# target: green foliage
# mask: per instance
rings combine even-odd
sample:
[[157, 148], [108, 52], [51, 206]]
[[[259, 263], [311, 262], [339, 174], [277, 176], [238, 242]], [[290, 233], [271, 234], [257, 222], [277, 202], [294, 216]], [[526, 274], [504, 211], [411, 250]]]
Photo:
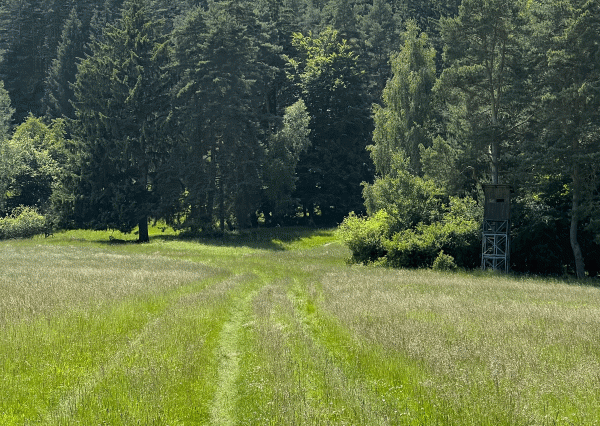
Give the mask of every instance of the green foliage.
[[20, 206], [27, 206], [34, 207], [47, 214], [51, 208], [51, 200], [53, 192], [60, 184], [60, 177], [64, 175], [64, 171], [70, 161], [66, 151], [67, 142], [64, 137], [64, 121], [56, 120], [49, 127], [39, 119], [31, 116], [24, 123], [17, 127], [11, 139], [0, 143], [0, 150], [2, 155], [0, 159], [0, 212], [5, 214]]
[[270, 211], [276, 222], [286, 215], [294, 215], [297, 205], [292, 198], [297, 183], [296, 168], [301, 154], [307, 150], [310, 145], [309, 133], [310, 118], [303, 100], [299, 100], [287, 108], [283, 120], [283, 127], [269, 138], [268, 143], [267, 156], [264, 174], [265, 193], [270, 205]]
[[353, 213], [346, 217], [340, 225], [338, 229], [338, 236], [351, 251], [351, 261], [355, 263], [367, 264], [379, 261], [386, 256], [387, 252], [385, 247], [385, 243], [394, 233], [396, 226], [396, 220], [385, 211], [381, 210], [374, 215], [367, 217], [360, 217]]
[[368, 147], [378, 174], [384, 177], [392, 172], [392, 158], [398, 153], [402, 153], [409, 159], [412, 172], [421, 175], [420, 146], [429, 147], [431, 143], [429, 129], [433, 117], [432, 92], [436, 77], [435, 60], [435, 52], [425, 33], [421, 33], [414, 22], [410, 21], [407, 25], [404, 44], [400, 52], [392, 57], [392, 77], [388, 82], [383, 92], [383, 100], [384, 106], [374, 105], [374, 115], [375, 127], [373, 135], [373, 145]]
[[[429, 225], [419, 224], [414, 228], [405, 230], [396, 234], [388, 241], [384, 243], [387, 252], [384, 264], [390, 266], [400, 268], [420, 268], [431, 267], [438, 256], [443, 251], [453, 258], [458, 267], [472, 269], [479, 266], [479, 257], [481, 249], [481, 239], [480, 234], [481, 220], [468, 219], [459, 213], [465, 205], [459, 199], [454, 199], [449, 212], [444, 215], [442, 221], [433, 223]], [[467, 199], [466, 204], [472, 209], [475, 205], [475, 201]], [[453, 212], [452, 205], [457, 206]]]
[[469, 166], [461, 170], [463, 157], [461, 155], [463, 152], [452, 143], [447, 141], [439, 135], [433, 141], [432, 145], [428, 147], [421, 145], [420, 150], [421, 165], [424, 178], [434, 181], [442, 190], [445, 194], [461, 194], [469, 191], [477, 182], [472, 179], [473, 172], [473, 168]]
[[418, 268], [431, 267], [441, 251], [452, 257], [459, 267], [471, 269], [479, 265], [481, 209], [473, 199], [450, 197], [450, 207], [438, 212], [440, 220], [430, 223], [420, 223], [407, 227], [398, 222], [398, 218], [383, 209], [364, 219], [353, 214], [346, 218], [340, 226], [340, 238], [351, 251], [351, 261], [358, 263], [370, 263], [375, 262], [387, 266], [405, 268]]
[[13, 113], [14, 113], [14, 108], [11, 107], [11, 103], [10, 98], [8, 93], [4, 87], [4, 83], [0, 79], [0, 142], [1, 142], [8, 137], [10, 132]]
[[47, 222], [45, 217], [38, 212], [35, 208], [27, 207], [20, 207], [12, 210], [11, 214], [3, 218], [0, 218], [0, 239], [29, 238], [47, 231]]
[[432, 180], [426, 179], [412, 175], [409, 171], [408, 161], [400, 154], [392, 154], [391, 165], [388, 174], [377, 178], [373, 184], [364, 184], [363, 195], [368, 215], [372, 215], [381, 210], [385, 210], [390, 215], [395, 218], [401, 229], [408, 229], [419, 223], [430, 223], [438, 219], [440, 210], [442, 206], [442, 193]]
[[432, 265], [432, 269], [440, 271], [453, 271], [457, 269], [457, 266], [452, 256], [444, 253], [442, 249], [434, 261]]

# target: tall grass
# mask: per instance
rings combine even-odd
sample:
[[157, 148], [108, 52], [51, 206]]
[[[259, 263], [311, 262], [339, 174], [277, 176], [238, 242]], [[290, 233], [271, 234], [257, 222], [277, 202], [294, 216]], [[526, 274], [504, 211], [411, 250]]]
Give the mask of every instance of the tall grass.
[[126, 235], [72, 231], [46, 239], [0, 242], [0, 425], [142, 424], [175, 425], [351, 424], [356, 425], [508, 425], [599, 424], [600, 414], [600, 289], [563, 281], [490, 275], [397, 270], [346, 265], [347, 250], [335, 240], [334, 232], [284, 229], [235, 233], [221, 239], [187, 240], [154, 230], [149, 244], [128, 243]]

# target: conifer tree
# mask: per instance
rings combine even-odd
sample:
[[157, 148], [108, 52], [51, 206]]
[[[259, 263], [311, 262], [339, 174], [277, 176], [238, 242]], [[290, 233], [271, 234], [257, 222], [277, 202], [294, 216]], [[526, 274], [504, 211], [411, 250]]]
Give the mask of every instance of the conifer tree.
[[43, 100], [44, 106], [44, 115], [50, 118], [66, 117], [71, 119], [75, 118], [74, 110], [71, 103], [74, 99], [73, 91], [70, 85], [75, 82], [75, 78], [77, 71], [77, 63], [84, 55], [85, 40], [82, 31], [82, 23], [79, 19], [76, 9], [74, 7], [64, 25], [60, 43], [59, 43], [56, 57], [52, 62], [46, 81], [46, 92]]
[[217, 218], [220, 229], [224, 230], [226, 222], [236, 222], [241, 226], [249, 226], [260, 201], [261, 181], [260, 172], [264, 155], [264, 147], [260, 142], [258, 127], [264, 98], [257, 89], [265, 87], [261, 81], [273, 74], [268, 66], [258, 60], [260, 51], [265, 45], [257, 32], [259, 25], [250, 3], [245, 1], [210, 2], [208, 9], [198, 8], [188, 15], [184, 23], [176, 31], [176, 56], [182, 80], [178, 90], [179, 109], [182, 125], [189, 143], [181, 169], [187, 192], [190, 212], [187, 216], [187, 226], [196, 229], [210, 229], [213, 225], [213, 219]]
[[80, 64], [74, 89], [76, 99], [75, 108], [79, 123], [79, 137], [86, 145], [85, 159], [83, 166], [81, 195], [85, 205], [83, 215], [89, 224], [96, 227], [111, 227], [130, 232], [135, 226], [139, 225], [139, 242], [148, 241], [148, 217], [159, 217], [161, 209], [161, 191], [163, 182], [157, 179], [170, 151], [168, 139], [163, 131], [170, 108], [168, 88], [164, 70], [168, 60], [168, 41], [162, 33], [161, 23], [151, 20], [144, 0], [127, 0], [123, 7], [122, 16], [115, 25], [108, 25], [104, 30], [102, 40], [94, 42], [91, 47], [92, 54]]
[[391, 55], [400, 48], [400, 21], [393, 11], [391, 3], [385, 0], [374, 0], [372, 5], [366, 5], [364, 12], [359, 18], [359, 22], [361, 47], [359, 60], [361, 61], [369, 79], [366, 89], [370, 98], [374, 101], [379, 100], [384, 87], [391, 74], [390, 59]]
[[464, 120], [453, 129], [463, 133], [454, 136], [466, 145], [473, 147], [479, 157], [486, 156], [490, 167], [489, 175], [492, 183], [499, 183], [502, 148], [507, 149], [509, 144], [515, 141], [519, 123], [523, 121], [523, 65], [520, 61], [524, 58], [523, 37], [524, 26], [519, 2], [512, 0], [464, 0], [460, 6], [458, 16], [442, 18], [440, 22], [444, 49], [445, 68], [438, 82], [437, 89], [441, 97], [447, 100], [451, 117], [456, 122]]
[[4, 79], [5, 87], [9, 91], [15, 110], [15, 116], [16, 122], [22, 122], [31, 113], [37, 116], [41, 115], [42, 109], [42, 99], [44, 95], [46, 74], [54, 56], [61, 34], [62, 24], [72, 5], [66, 6], [72, 1], [46, 0], [7, 0], [4, 5], [5, 17], [4, 40], [0, 42], [0, 50], [5, 49], [4, 59], [0, 64], [0, 79]]

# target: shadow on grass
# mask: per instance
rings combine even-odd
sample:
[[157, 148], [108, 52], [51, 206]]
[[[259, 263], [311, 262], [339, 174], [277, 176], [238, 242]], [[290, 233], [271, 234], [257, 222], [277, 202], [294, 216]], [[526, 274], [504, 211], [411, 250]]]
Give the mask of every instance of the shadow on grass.
[[[304, 239], [316, 237], [327, 237], [331, 235], [331, 230], [306, 227], [281, 227], [277, 228], [260, 228], [235, 231], [229, 231], [222, 233], [216, 233], [209, 235], [195, 235], [183, 233], [177, 235], [171, 234], [154, 234], [150, 235], [150, 243], [153, 241], [176, 241], [195, 242], [216, 247], [245, 247], [255, 249], [259, 249], [277, 251], [285, 250], [287, 245]], [[131, 245], [144, 244], [133, 238], [122, 239], [109, 236], [108, 239], [103, 239], [96, 238], [92, 241], [96, 243], [110, 245]]]

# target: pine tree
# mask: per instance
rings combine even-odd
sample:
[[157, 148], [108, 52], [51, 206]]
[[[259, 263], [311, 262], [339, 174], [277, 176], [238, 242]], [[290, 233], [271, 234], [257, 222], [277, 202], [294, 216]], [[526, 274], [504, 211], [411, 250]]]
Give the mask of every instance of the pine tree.
[[71, 102], [75, 99], [71, 85], [74, 82], [77, 71], [77, 62], [84, 57], [85, 47], [85, 40], [82, 33], [82, 23], [79, 19], [76, 9], [74, 7], [64, 25], [60, 42], [58, 46], [56, 58], [53, 60], [46, 79], [46, 92], [43, 100], [44, 106], [44, 115], [50, 118], [56, 118], [63, 117], [74, 119], [75, 115]]
[[524, 56], [523, 33], [524, 28], [518, 2], [514, 0], [463, 0], [458, 16], [441, 19], [442, 38], [445, 44], [444, 51], [445, 68], [438, 83], [438, 93], [447, 100], [450, 114], [455, 130], [462, 133], [452, 136], [475, 148], [479, 156], [485, 155], [488, 159], [492, 183], [499, 183], [500, 165], [503, 156], [501, 150], [517, 139], [515, 131], [523, 120], [523, 96], [522, 83], [525, 77], [521, 60]]
[[139, 225], [139, 242], [148, 241], [148, 217], [158, 217], [162, 209], [160, 196], [163, 182], [156, 179], [165, 163], [170, 151], [169, 140], [163, 131], [170, 108], [168, 88], [164, 70], [169, 58], [168, 51], [168, 41], [162, 33], [160, 22], [151, 20], [144, 0], [127, 0], [123, 7], [122, 16], [115, 25], [108, 25], [104, 30], [102, 40], [94, 42], [91, 48], [92, 54], [79, 65], [74, 91], [77, 101], [74, 105], [79, 123], [79, 138], [87, 144], [85, 162], [83, 166], [81, 195], [89, 208], [83, 213], [90, 225], [97, 227], [113, 227], [125, 231], [131, 231], [135, 226]]
[[264, 98], [257, 89], [265, 87], [264, 79], [272, 75], [269, 67], [258, 60], [261, 49], [266, 48], [257, 31], [260, 27], [249, 2], [231, 1], [211, 2], [208, 9], [197, 8], [176, 31], [176, 56], [180, 73], [183, 77], [178, 92], [180, 122], [184, 127], [189, 149], [184, 152], [185, 164], [181, 169], [188, 195], [187, 200], [190, 209], [185, 226], [195, 229], [211, 229], [215, 217], [222, 231], [227, 221], [236, 222], [241, 226], [249, 226], [259, 203], [262, 184], [260, 175], [264, 154], [258, 131]]
[[386, 83], [391, 74], [391, 69], [389, 61], [392, 54], [400, 48], [400, 21], [394, 13], [390, 2], [383, 0], [374, 0], [372, 5], [367, 5], [366, 9], [359, 19], [361, 47], [359, 59], [362, 63], [369, 80], [367, 88], [370, 98], [374, 101], [379, 100]]

